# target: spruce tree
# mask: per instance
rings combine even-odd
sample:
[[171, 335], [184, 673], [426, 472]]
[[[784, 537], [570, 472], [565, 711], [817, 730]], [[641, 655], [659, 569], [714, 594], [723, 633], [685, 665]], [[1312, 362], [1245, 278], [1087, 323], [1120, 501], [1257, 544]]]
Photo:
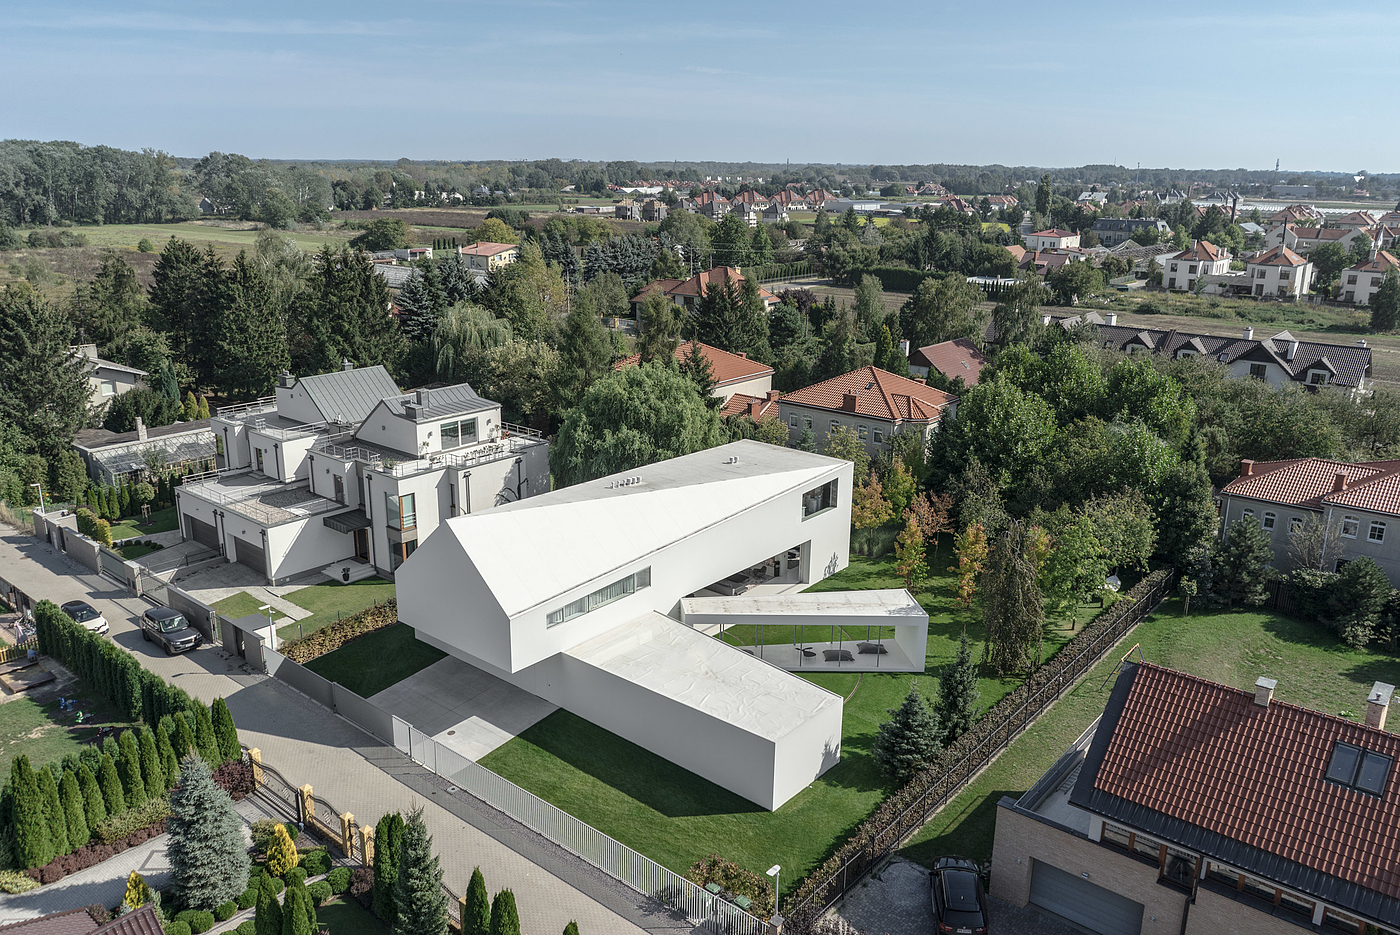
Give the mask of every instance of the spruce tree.
[[714, 399], [711, 395], [716, 383], [712, 366], [704, 353], [699, 340], [693, 340], [687, 344], [679, 365], [680, 373], [688, 378], [695, 386], [702, 399], [709, 403]]
[[15, 283], [0, 292], [0, 421], [18, 430], [19, 437], [32, 444], [39, 455], [54, 461], [69, 447], [75, 431], [87, 422], [90, 390], [83, 360], [68, 351], [72, 343], [68, 317], [25, 283]]
[[140, 756], [141, 769], [144, 782], [147, 799], [159, 799], [167, 790], [168, 786], [153, 733], [148, 726], [142, 726], [139, 730], [138, 744]]
[[80, 764], [76, 776], [83, 796], [85, 815], [90, 831], [95, 832], [96, 828], [108, 816], [100, 788], [95, 777], [86, 764]]
[[222, 756], [215, 736], [211, 717], [207, 706], [196, 700], [193, 704], [193, 710], [196, 720], [195, 736], [198, 752], [212, 768], [217, 768], [222, 762]]
[[255, 935], [281, 935], [282, 925], [282, 908], [278, 900], [274, 885], [270, 876], [265, 874], [261, 876], [254, 919]]
[[52, 840], [37, 779], [27, 756], [22, 754], [13, 760], [11, 780], [15, 857], [24, 868], [32, 868], [46, 865], [54, 856]]
[[1255, 606], [1262, 604], [1267, 594], [1267, 585], [1270, 575], [1269, 563], [1274, 559], [1271, 538], [1252, 517], [1244, 517], [1230, 524], [1223, 539], [1212, 546], [1213, 588], [1217, 597], [1225, 602], [1228, 609], [1233, 609], [1240, 604]]
[[917, 682], [913, 682], [900, 708], [889, 709], [890, 718], [879, 726], [873, 749], [874, 758], [883, 771], [902, 784], [934, 762], [940, 751], [938, 720], [919, 692]]
[[493, 901], [491, 914], [490, 935], [520, 935], [520, 924], [515, 899], [511, 889], [503, 889], [498, 893]]
[[312, 935], [303, 901], [307, 898], [304, 887], [293, 885], [287, 887], [281, 915], [282, 926], [280, 935]]
[[611, 339], [592, 306], [580, 301], [571, 310], [565, 319], [559, 343], [561, 369], [559, 389], [567, 400], [573, 401], [597, 379], [608, 374], [612, 358]]
[[61, 856], [72, 851], [68, 838], [66, 817], [52, 770], [46, 767], [37, 771], [37, 776], [40, 800], [49, 832], [53, 856]]
[[949, 745], [970, 728], [975, 720], [979, 695], [977, 666], [973, 661], [966, 632], [962, 636], [958, 652], [952, 665], [944, 671], [939, 680], [939, 694], [936, 707], [942, 745]]
[[140, 753], [134, 730], [128, 729], [122, 733], [119, 742], [121, 756], [117, 763], [127, 806], [133, 808], [144, 806], [147, 801], [144, 778], [141, 771]]
[[392, 928], [394, 935], [447, 935], [448, 917], [446, 897], [442, 889], [442, 873], [438, 857], [432, 853], [432, 838], [423, 819], [423, 809], [419, 807], [410, 812], [404, 823], [401, 853], [394, 898], [396, 916]]
[[180, 779], [170, 794], [169, 843], [167, 851], [171, 866], [172, 893], [178, 901], [190, 908], [210, 910], [236, 898], [247, 889], [249, 874], [249, 864], [243, 832], [243, 823], [227, 793], [215, 784], [208, 765], [198, 757], [190, 756], [183, 760]]
[[59, 790], [70, 848], [75, 849], [88, 843], [91, 833], [86, 818], [84, 799], [77, 779], [72, 769], [65, 769]]
[[374, 872], [373, 905], [375, 913], [383, 920], [391, 925], [397, 917], [394, 901], [404, 824], [401, 814], [394, 812], [381, 817], [375, 828], [373, 868]]
[[192, 727], [189, 712], [181, 712], [174, 713], [173, 720], [175, 732], [171, 739], [175, 754], [181, 762], [188, 753], [197, 750], [194, 731]]
[[223, 762], [231, 762], [241, 758], [241, 748], [233, 718], [223, 698], [216, 698], [211, 707], [211, 716], [214, 735]]
[[[246, 398], [258, 397], [275, 384], [278, 374], [290, 366], [290, 355], [281, 305], [274, 295], [275, 287], [269, 278], [241, 252], [229, 269], [226, 296], [228, 301], [222, 305], [218, 321], [212, 324], [217, 334], [216, 375], [218, 385], [227, 392]], [[196, 414], [199, 418], [209, 418], [207, 401], [201, 397]]]
[[101, 765], [97, 779], [106, 811], [109, 817], [114, 817], [126, 811], [127, 806], [125, 795], [113, 757], [109, 754], [104, 752], [101, 759]]
[[462, 913], [462, 935], [489, 935], [490, 930], [491, 910], [490, 898], [479, 866], [473, 870], [465, 898], [465, 903]]
[[155, 730], [155, 741], [167, 790], [178, 780], [179, 774], [178, 758], [175, 753], [165, 727], [166, 718], [162, 718]]

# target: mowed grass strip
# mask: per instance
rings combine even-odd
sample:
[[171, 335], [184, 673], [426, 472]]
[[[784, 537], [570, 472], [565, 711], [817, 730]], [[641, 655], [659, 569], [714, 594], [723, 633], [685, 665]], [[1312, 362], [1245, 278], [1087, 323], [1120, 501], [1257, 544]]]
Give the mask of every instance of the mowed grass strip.
[[279, 635], [287, 639], [314, 632], [344, 616], [349, 616], [375, 604], [395, 598], [395, 584], [378, 577], [371, 577], [348, 583], [328, 581], [285, 594], [285, 599], [313, 613], [310, 617], [288, 624], [279, 629]]
[[307, 668], [329, 680], [343, 685], [366, 699], [443, 658], [447, 654], [416, 639], [414, 629], [406, 624], [396, 623], [351, 640], [338, 649], [307, 662]]

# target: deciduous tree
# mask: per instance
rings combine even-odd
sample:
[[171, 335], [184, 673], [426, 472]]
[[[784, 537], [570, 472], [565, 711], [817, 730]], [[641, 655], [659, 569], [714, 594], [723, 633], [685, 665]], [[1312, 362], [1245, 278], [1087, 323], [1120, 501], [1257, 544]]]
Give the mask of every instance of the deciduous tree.
[[1044, 622], [1044, 602], [1035, 560], [1030, 541], [1030, 528], [1022, 521], [1013, 521], [997, 539], [988, 560], [984, 581], [985, 620], [987, 639], [984, 648], [984, 659], [1003, 675], [1025, 670], [1040, 663]]
[[979, 577], [984, 570], [988, 555], [988, 544], [986, 534], [981, 524], [968, 525], [955, 539], [955, 553], [957, 557], [957, 564], [947, 569], [957, 574], [957, 601], [963, 608], [970, 608], [976, 591]]
[[906, 521], [905, 527], [896, 540], [895, 554], [896, 558], [896, 572], [903, 578], [906, 588], [914, 588], [917, 582], [927, 574], [926, 549], [924, 538], [916, 521], [912, 517]]

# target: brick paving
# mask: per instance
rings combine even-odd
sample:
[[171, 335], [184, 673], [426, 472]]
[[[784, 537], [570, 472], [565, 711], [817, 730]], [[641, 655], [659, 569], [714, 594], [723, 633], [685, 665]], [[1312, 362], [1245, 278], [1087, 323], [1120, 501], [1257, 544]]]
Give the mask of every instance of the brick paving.
[[150, 605], [110, 580], [98, 576], [39, 539], [6, 529], [0, 536], [0, 576], [37, 600], [87, 599], [102, 611], [111, 625], [111, 638], [134, 654], [145, 667], [205, 701], [224, 696], [234, 716], [244, 744], [261, 748], [265, 760], [293, 784], [312, 783], [317, 797], [355, 815], [358, 822], [371, 825], [384, 812], [422, 806], [444, 869], [444, 883], [457, 894], [464, 894], [473, 868], [480, 865], [490, 891], [510, 887], [517, 895], [523, 930], [544, 935], [562, 930], [569, 921], [577, 921], [583, 935], [692, 932], [693, 926], [649, 906], [632, 891], [461, 793], [450, 795], [445, 784], [401, 755], [278, 680], [250, 673], [215, 646], [171, 658], [161, 655], [142, 639], [134, 620]]

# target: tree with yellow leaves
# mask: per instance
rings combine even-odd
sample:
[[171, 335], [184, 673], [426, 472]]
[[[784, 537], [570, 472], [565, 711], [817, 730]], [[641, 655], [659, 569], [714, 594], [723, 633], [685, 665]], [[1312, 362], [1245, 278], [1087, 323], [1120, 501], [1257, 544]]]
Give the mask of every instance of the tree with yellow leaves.
[[913, 589], [916, 581], [924, 577], [928, 571], [925, 542], [918, 523], [912, 517], [907, 519], [905, 527], [896, 540], [895, 553], [896, 557], [896, 571], [904, 580], [906, 588]]
[[949, 567], [949, 571], [956, 573], [958, 577], [957, 596], [958, 603], [965, 608], [970, 608], [976, 589], [978, 577], [984, 569], [988, 554], [988, 540], [981, 523], [968, 526], [955, 540], [955, 551], [958, 558], [957, 564]]
[[293, 868], [298, 866], [300, 859], [296, 847], [285, 826], [280, 823], [275, 827], [273, 840], [268, 846], [266, 869], [271, 876], [280, 878]]
[[885, 495], [879, 475], [872, 472], [867, 482], [855, 487], [852, 500], [851, 521], [853, 527], [857, 530], [873, 529], [894, 518], [895, 513]]

